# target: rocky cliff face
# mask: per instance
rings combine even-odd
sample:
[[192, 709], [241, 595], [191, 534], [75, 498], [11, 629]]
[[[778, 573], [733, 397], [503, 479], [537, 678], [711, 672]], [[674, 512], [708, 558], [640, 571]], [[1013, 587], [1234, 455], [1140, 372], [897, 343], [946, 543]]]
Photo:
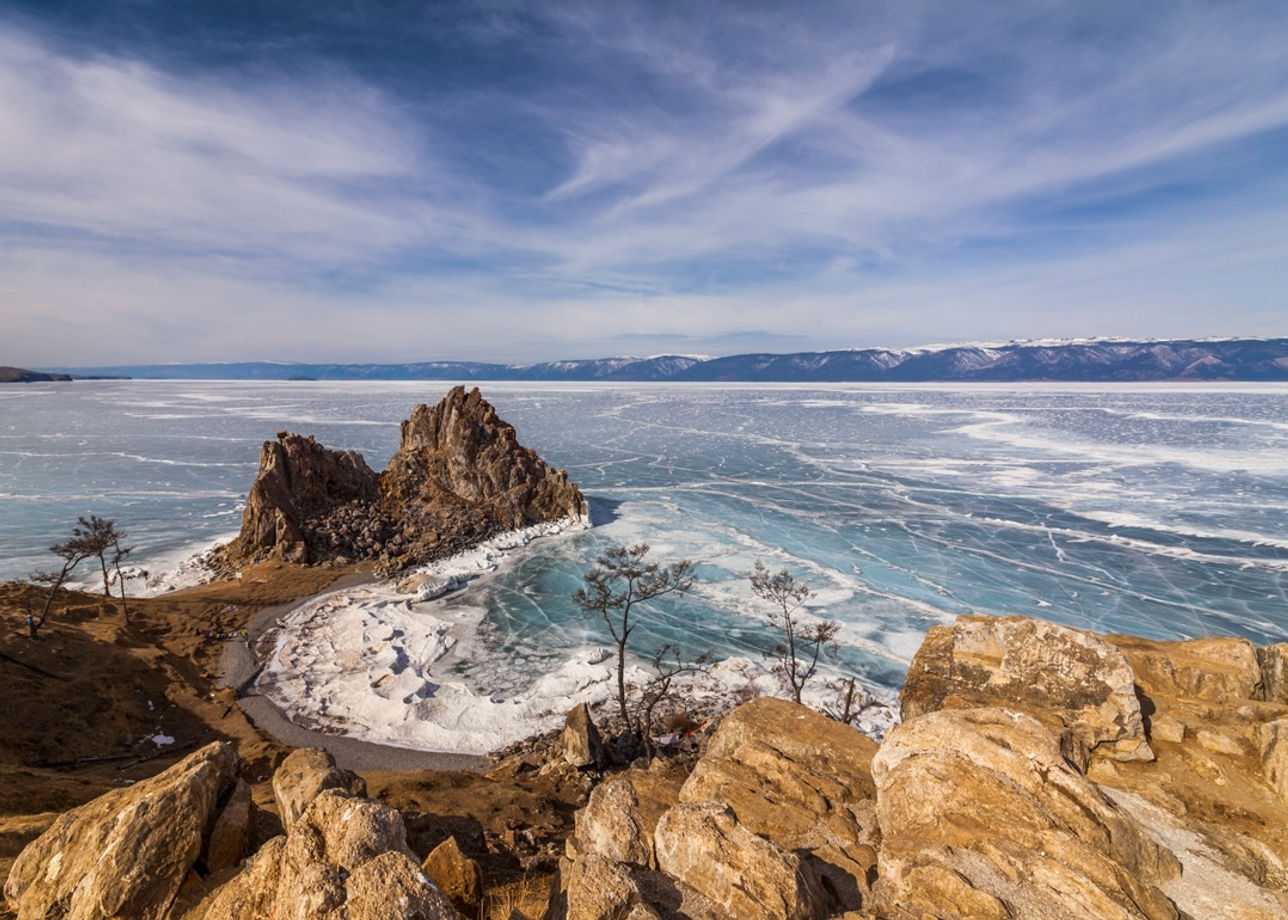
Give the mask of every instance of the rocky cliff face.
[[238, 538], [225, 549], [222, 559], [231, 568], [273, 557], [298, 563], [375, 561], [386, 571], [449, 555], [498, 533], [537, 523], [587, 514], [586, 502], [564, 471], [551, 469], [534, 451], [519, 444], [513, 427], [501, 420], [479, 391], [455, 387], [435, 406], [417, 405], [401, 428], [401, 443], [384, 474], [373, 473], [359, 453], [329, 450], [311, 438], [279, 431], [276, 441], [263, 444], [258, 475], [250, 490]]

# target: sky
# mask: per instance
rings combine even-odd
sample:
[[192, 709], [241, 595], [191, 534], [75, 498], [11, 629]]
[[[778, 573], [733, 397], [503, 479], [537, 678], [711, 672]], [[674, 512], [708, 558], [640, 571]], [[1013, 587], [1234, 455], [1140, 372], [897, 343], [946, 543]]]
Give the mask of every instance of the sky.
[[1053, 337], [1288, 335], [1288, 3], [1270, 2], [914, 2], [449, 2], [0, 0], [0, 364], [35, 367], [234, 360], [390, 362], [466, 359], [509, 362], [666, 353], [714, 355]]

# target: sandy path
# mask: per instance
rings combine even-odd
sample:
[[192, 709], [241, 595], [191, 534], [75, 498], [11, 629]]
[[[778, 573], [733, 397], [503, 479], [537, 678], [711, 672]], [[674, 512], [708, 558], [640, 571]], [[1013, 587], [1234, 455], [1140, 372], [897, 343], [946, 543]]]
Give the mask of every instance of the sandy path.
[[339, 766], [354, 770], [463, 770], [482, 772], [488, 764], [485, 758], [476, 755], [445, 752], [429, 752], [373, 743], [342, 735], [319, 732], [291, 722], [274, 703], [250, 688], [264, 664], [255, 653], [261, 639], [275, 628], [276, 621], [314, 598], [348, 587], [375, 582], [375, 577], [355, 575], [340, 579], [318, 595], [261, 610], [253, 616], [248, 626], [249, 635], [247, 641], [226, 641], [221, 663], [221, 676], [226, 685], [238, 688], [238, 706], [257, 728], [284, 744], [296, 747], [320, 747], [331, 753]]

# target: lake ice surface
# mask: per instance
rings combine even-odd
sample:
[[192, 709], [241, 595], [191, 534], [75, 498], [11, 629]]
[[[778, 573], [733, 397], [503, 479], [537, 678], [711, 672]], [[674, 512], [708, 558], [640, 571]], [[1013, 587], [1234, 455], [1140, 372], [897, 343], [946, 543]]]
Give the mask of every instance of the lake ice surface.
[[[574, 697], [604, 695], [604, 663], [589, 663], [610, 640], [602, 623], [583, 617], [570, 598], [595, 555], [612, 545], [647, 540], [659, 561], [693, 557], [701, 577], [692, 596], [651, 605], [635, 639], [642, 653], [668, 642], [733, 660], [722, 675], [724, 689], [763, 679], [761, 650], [773, 641], [745, 578], [756, 560], [791, 570], [815, 590], [810, 612], [844, 623], [828, 674], [856, 674], [889, 700], [927, 628], [967, 611], [1033, 615], [1082, 628], [1168, 638], [1214, 634], [1246, 636], [1259, 643], [1288, 640], [1288, 388], [1282, 385], [1122, 386], [623, 385], [482, 383], [483, 392], [526, 444], [569, 474], [591, 501], [594, 528], [565, 531], [463, 566], [488, 569], [508, 551], [499, 569], [438, 601], [411, 604], [386, 592], [332, 599], [324, 617], [304, 609], [280, 644], [266, 689], [299, 719], [412, 746], [481, 750], [558, 719]], [[399, 422], [416, 402], [435, 402], [450, 385], [436, 382], [250, 382], [116, 381], [15, 385], [0, 389], [0, 577], [13, 578], [49, 565], [48, 544], [64, 537], [78, 514], [110, 516], [127, 529], [141, 565], [168, 568], [200, 545], [235, 533], [262, 442], [283, 428], [314, 435], [329, 447], [359, 450], [379, 470], [396, 448]], [[352, 662], [344, 677], [330, 668], [342, 650]]]

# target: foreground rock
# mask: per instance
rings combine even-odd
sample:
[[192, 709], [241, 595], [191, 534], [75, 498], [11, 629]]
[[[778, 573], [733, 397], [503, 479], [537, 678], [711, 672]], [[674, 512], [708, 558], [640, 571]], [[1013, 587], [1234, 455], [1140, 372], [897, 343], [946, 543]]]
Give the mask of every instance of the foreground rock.
[[274, 773], [272, 779], [272, 788], [283, 828], [289, 832], [303, 812], [319, 793], [327, 789], [336, 789], [356, 797], [366, 797], [366, 783], [354, 773], [338, 768], [332, 756], [321, 748], [304, 748], [295, 750], [285, 758]]
[[927, 914], [940, 918], [1071, 917], [1175, 919], [1181, 914], [1156, 885], [1181, 874], [1174, 854], [1154, 842], [1136, 822], [1108, 802], [1090, 781], [1066, 763], [1054, 738], [1038, 721], [1021, 713], [986, 708], [935, 712], [895, 727], [873, 761], [882, 839], [876, 892], [880, 912], [895, 920], [915, 920]]
[[263, 846], [238, 876], [215, 891], [186, 916], [186, 920], [219, 920], [236, 917], [270, 917], [303, 920], [379, 920], [396, 916], [405, 920], [458, 920], [453, 906], [421, 868], [406, 843], [406, 832], [401, 815], [393, 809], [331, 789], [323, 791], [311, 802], [285, 837], [275, 837]]
[[215, 824], [222, 793], [231, 794], [235, 785], [237, 760], [230, 745], [218, 743], [205, 747], [154, 778], [106, 794], [59, 817], [49, 829], [21, 852], [10, 873], [3, 892], [21, 920], [60, 917], [69, 920], [95, 920], [122, 917], [151, 920], [167, 917], [181, 885], [209, 841], [209, 829]]
[[906, 718], [881, 745], [802, 707], [776, 700], [755, 700], [728, 714], [678, 793], [659, 791], [650, 771], [631, 769], [598, 785], [575, 822], [550, 919], [605, 920], [624, 918], [845, 918], [849, 920], [1080, 920], [1090, 917], [1118, 920], [1267, 920], [1288, 916], [1288, 802], [1288, 701], [1283, 694], [1283, 647], [1260, 649], [1238, 639], [1170, 643], [1093, 635], [1033, 620], [969, 616], [930, 634], [913, 664], [905, 692]]
[[900, 700], [905, 721], [938, 709], [998, 705], [1022, 709], [1054, 728], [1063, 740], [1066, 753], [1084, 766], [1093, 750], [1109, 748], [1117, 760], [1153, 760], [1134, 687], [1134, 674], [1122, 652], [1105, 639], [1083, 631], [1022, 617], [959, 616], [952, 626], [932, 627], [911, 665]]
[[275, 442], [264, 442], [258, 475], [250, 490], [239, 536], [222, 552], [221, 563], [231, 569], [272, 557], [300, 563], [373, 561], [386, 571], [452, 554], [504, 531], [587, 514], [586, 502], [563, 471], [551, 468], [532, 450], [519, 445], [513, 427], [501, 420], [479, 391], [455, 387], [435, 406], [418, 405], [401, 425], [401, 442], [385, 473], [374, 473], [359, 453], [329, 450], [311, 438], [280, 431]]
[[827, 903], [836, 908], [857, 908], [867, 899], [870, 878], [875, 872], [879, 835], [871, 767], [878, 745], [852, 728], [805, 708], [781, 700], [765, 698], [749, 702], [726, 717], [679, 794], [682, 802], [715, 802], [727, 805], [743, 826], [785, 850], [799, 855], [827, 894]]
[[[725, 716], [694, 768], [662, 760], [602, 777], [577, 816], [555, 879], [537, 876], [553, 868], [555, 848], [515, 860], [547, 798], [489, 807], [497, 821], [488, 835], [457, 811], [466, 778], [421, 773], [397, 779], [366, 774], [382, 804], [364, 799], [362, 781], [318, 751], [293, 752], [254, 800], [279, 811], [286, 829], [243, 862], [254, 809], [228, 749], [214, 744], [146, 783], [113, 792], [59, 819], [19, 857], [5, 891], [19, 917], [349, 918], [455, 916], [443, 886], [465, 916], [566, 920], [967, 920], [1082, 920], [1282, 920], [1288, 913], [1288, 699], [1285, 694], [1285, 646], [1258, 647], [1230, 638], [1173, 643], [1076, 633], [1034, 621], [969, 617], [928, 637], [908, 684], [913, 713], [878, 746], [854, 730], [786, 701], [758, 699]], [[568, 763], [590, 761], [590, 745], [555, 737], [512, 761], [503, 776], [561, 776], [579, 789], [599, 775]], [[513, 913], [505, 883], [536, 893]], [[407, 810], [417, 856], [409, 849], [403, 817], [391, 804]], [[1130, 757], [1146, 741], [1155, 759]], [[1041, 684], [1048, 706], [1025, 683]], [[575, 735], [591, 726], [574, 719]]]

